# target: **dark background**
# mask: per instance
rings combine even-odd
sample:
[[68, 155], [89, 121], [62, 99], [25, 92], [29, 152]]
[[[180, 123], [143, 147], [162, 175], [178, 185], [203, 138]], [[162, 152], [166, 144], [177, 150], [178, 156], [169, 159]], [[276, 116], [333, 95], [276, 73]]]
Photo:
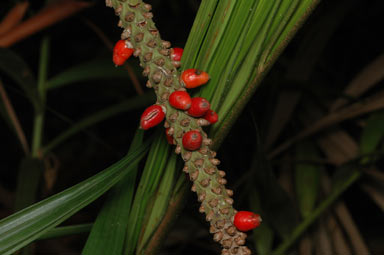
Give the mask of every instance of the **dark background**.
[[[256, 139], [255, 126], [251, 116], [255, 117], [261, 136], [261, 144], [267, 127], [266, 122], [270, 116], [266, 106], [273, 104], [280, 89], [303, 90], [306, 96], [323, 106], [341, 93], [348, 82], [366, 65], [383, 52], [384, 41], [382, 35], [384, 1], [338, 1], [324, 0], [300, 30], [269, 73], [260, 88], [247, 106], [220, 149], [218, 155], [222, 162], [222, 167], [227, 170], [230, 188], [249, 167]], [[104, 1], [94, 1], [95, 5], [75, 16], [40, 32], [10, 47], [27, 62], [32, 70], [37, 74], [40, 42], [44, 32], [51, 36], [51, 51], [49, 73], [50, 77], [78, 63], [98, 57], [108, 56], [112, 54], [83, 20], [89, 19], [102, 30], [110, 40], [115, 41], [119, 39], [121, 31], [116, 25], [118, 20], [112, 9], [104, 7]], [[55, 156], [59, 159], [60, 165], [57, 182], [51, 191], [40, 190], [41, 199], [71, 186], [103, 169], [119, 159], [125, 154], [136, 127], [131, 124], [137, 122], [141, 113], [136, 111], [114, 117], [73, 137], [54, 151]], [[114, 79], [75, 84], [49, 93], [47, 104], [49, 108], [46, 119], [45, 139], [50, 140], [70, 125], [57, 115], [57, 112], [75, 122], [94, 112], [135, 94], [133, 87], [125, 80]], [[198, 211], [198, 203], [193, 195], [189, 195], [185, 208], [175, 224], [165, 243], [161, 254], [218, 254], [219, 248], [211, 239], [207, 229], [207, 225]], [[147, 2], [153, 5], [154, 19], [163, 39], [170, 41], [174, 47], [184, 47], [200, 1], [154, 0]], [[353, 187], [343, 196], [361, 232], [374, 254], [380, 254], [384, 249], [380, 243], [383, 239], [381, 231], [384, 221], [381, 210], [364, 195], [357, 187]], [[0, 169], [1, 198], [0, 205], [0, 216], [3, 217], [12, 213], [4, 201], [12, 197], [16, 187], [17, 167], [23, 154], [14, 135], [0, 119]], [[337, 23], [334, 30], [323, 48], [314, 68], [305, 84], [286, 80], [284, 74], [296, 57], [303, 39], [308, 32], [319, 33], [329, 30], [333, 21]], [[57, 239], [37, 242], [37, 254], [79, 254], [86, 239], [86, 234]], [[31, 135], [33, 110], [29, 103], [7, 77], [2, 77], [4, 83], [28, 138]], [[66, 225], [94, 221], [103, 199], [99, 199], [67, 221]], [[294, 132], [296, 124], [293, 120], [280, 139], [283, 140]], [[247, 208], [247, 200], [235, 195], [237, 208]], [[33, 1], [29, 15], [43, 7], [41, 2]], [[13, 2], [1, 3], [0, 17], [4, 15]], [[136, 70], [144, 86], [145, 80], [141, 77], [137, 60], [133, 59], [129, 61]], [[353, 134], [357, 132], [356, 127], [347, 122], [342, 124]], [[323, 21], [322, 25], [318, 27], [318, 21]], [[382, 82], [375, 89], [382, 88]], [[243, 148], [236, 151], [232, 148]], [[315, 41], [313, 47], [317, 47]]]

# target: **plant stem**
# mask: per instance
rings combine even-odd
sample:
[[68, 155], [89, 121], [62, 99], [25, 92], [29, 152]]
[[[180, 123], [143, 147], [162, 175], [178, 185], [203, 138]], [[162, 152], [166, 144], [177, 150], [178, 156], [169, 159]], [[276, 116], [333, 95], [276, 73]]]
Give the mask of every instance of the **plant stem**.
[[297, 240], [320, 215], [339, 198], [341, 194], [357, 180], [362, 174], [362, 172], [358, 170], [354, 170], [346, 180], [335, 189], [315, 210], [302, 221], [302, 223], [297, 226], [292, 233], [291, 236], [282, 243], [273, 251], [272, 255], [279, 255], [286, 254], [286, 252]]
[[33, 127], [32, 148], [32, 157], [37, 158], [39, 157], [39, 151], [41, 147], [42, 141], [42, 137], [44, 122], [44, 117], [45, 113], [44, 112], [46, 98], [46, 87], [45, 87], [47, 79], [47, 72], [48, 68], [49, 56], [50, 40], [48, 36], [44, 36], [41, 43], [39, 69], [37, 86], [37, 90], [40, 104], [39, 108], [35, 110], [34, 123]]
[[7, 113], [10, 120], [15, 130], [15, 132], [19, 140], [25, 154], [26, 155], [30, 154], [29, 153], [29, 145], [22, 127], [20, 123], [17, 115], [14, 109], [1, 80], [0, 81], [0, 97], [2, 100]]

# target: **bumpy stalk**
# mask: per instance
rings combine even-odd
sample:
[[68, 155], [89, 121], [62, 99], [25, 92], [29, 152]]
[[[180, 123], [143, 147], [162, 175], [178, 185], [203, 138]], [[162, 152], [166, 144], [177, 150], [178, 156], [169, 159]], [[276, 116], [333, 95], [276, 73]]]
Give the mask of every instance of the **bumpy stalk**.
[[[154, 88], [157, 96], [157, 103], [166, 108], [166, 117], [165, 126], [168, 130], [168, 134], [173, 136], [176, 147], [175, 152], [181, 156], [185, 162], [184, 171], [189, 174], [189, 178], [193, 182], [192, 191], [196, 192], [201, 205], [199, 211], [206, 214], [206, 219], [210, 224], [210, 231], [213, 235], [213, 239], [222, 245], [222, 255], [247, 255], [252, 253], [245, 245], [246, 234], [237, 230], [233, 223], [233, 219], [236, 211], [233, 207], [232, 191], [225, 188], [226, 181], [225, 172], [217, 168], [220, 162], [216, 157], [216, 153], [209, 148], [213, 142], [201, 128], [207, 124], [207, 120], [193, 118], [182, 111], [172, 108], [168, 102], [169, 95], [176, 90], [184, 90], [180, 82], [180, 76], [175, 66], [179, 64], [170, 59], [170, 42], [161, 40], [160, 35], [152, 19], [151, 6], [139, 0], [106, 0], [106, 5], [114, 8], [116, 14], [120, 19], [117, 26], [124, 28], [120, 38], [126, 41], [134, 50], [134, 55], [140, 59], [140, 64], [143, 68], [143, 75], [148, 77], [147, 86]], [[196, 151], [185, 150], [182, 145], [183, 134], [191, 130], [199, 130], [203, 137], [202, 147]]]

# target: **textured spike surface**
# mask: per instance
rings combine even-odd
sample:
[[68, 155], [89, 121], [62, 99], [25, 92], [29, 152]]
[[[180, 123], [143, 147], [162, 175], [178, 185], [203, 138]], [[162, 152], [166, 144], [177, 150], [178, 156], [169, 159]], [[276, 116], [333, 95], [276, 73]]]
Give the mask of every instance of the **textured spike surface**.
[[[172, 92], [184, 89], [180, 83], [180, 76], [170, 56], [170, 42], [161, 40], [160, 35], [152, 19], [151, 6], [139, 0], [107, 0], [106, 5], [113, 8], [119, 19], [118, 26], [123, 28], [121, 37], [130, 42], [135, 50], [133, 55], [140, 59], [140, 64], [143, 69], [143, 75], [148, 77], [147, 87], [153, 88], [157, 96], [157, 104], [164, 106], [166, 110], [166, 128], [172, 129], [172, 133], [176, 146], [175, 152], [181, 155], [185, 163], [183, 170], [193, 182], [192, 191], [197, 193], [197, 197], [201, 204], [199, 211], [205, 214], [206, 219], [210, 224], [209, 232], [213, 234], [213, 239], [222, 245], [222, 254], [241, 255], [252, 254], [245, 245], [246, 234], [237, 230], [233, 224], [233, 216], [237, 213], [233, 206], [232, 191], [225, 188], [226, 181], [224, 177], [226, 172], [216, 169], [220, 162], [216, 157], [216, 152], [210, 150], [209, 146], [213, 144], [201, 127], [205, 125], [200, 120], [190, 116], [185, 113], [170, 106], [167, 99]], [[191, 130], [199, 130], [203, 137], [203, 141], [200, 149], [192, 152], [184, 149], [182, 145], [183, 134]]]

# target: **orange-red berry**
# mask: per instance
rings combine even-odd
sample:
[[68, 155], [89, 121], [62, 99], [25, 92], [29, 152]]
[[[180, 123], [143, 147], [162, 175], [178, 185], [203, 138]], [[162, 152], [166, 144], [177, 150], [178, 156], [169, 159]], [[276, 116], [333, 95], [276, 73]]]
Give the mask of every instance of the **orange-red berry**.
[[202, 117], [207, 120], [208, 120], [209, 123], [212, 124], [216, 123], [218, 120], [218, 114], [214, 111], [210, 109], [205, 113], [206, 114]]
[[143, 112], [143, 113], [141, 117], [140, 126], [142, 129], [146, 130], [157, 125], [163, 121], [165, 117], [165, 107], [158, 105], [153, 105], [149, 107]]
[[176, 48], [172, 48], [171, 51], [171, 60], [176, 61], [180, 61], [183, 53], [183, 48], [179, 48], [175, 47]]
[[177, 109], [184, 110], [188, 110], [191, 106], [192, 100], [189, 94], [185, 91], [173, 91], [175, 92], [171, 93], [168, 99], [171, 106]]
[[186, 132], [183, 136], [182, 141], [183, 147], [187, 150], [193, 151], [198, 149], [201, 147], [202, 141], [202, 137], [201, 133], [197, 130], [193, 130]]
[[118, 66], [123, 65], [128, 58], [132, 55], [134, 51], [133, 48], [128, 47], [127, 42], [128, 41], [123, 40], [119, 40], [115, 45], [113, 51], [113, 61], [117, 67]]
[[261, 216], [252, 212], [246, 211], [240, 211], [236, 213], [234, 217], [234, 224], [238, 230], [245, 232], [253, 229], [259, 226], [261, 222]]
[[210, 78], [210, 76], [206, 72], [196, 69], [186, 69], [181, 75], [181, 79], [183, 83], [186, 88], [195, 88], [204, 84], [207, 83]]
[[210, 108], [210, 104], [205, 98], [199, 97], [193, 97], [192, 100], [191, 105], [187, 112], [190, 116], [195, 117], [200, 117], [206, 114], [206, 113]]

